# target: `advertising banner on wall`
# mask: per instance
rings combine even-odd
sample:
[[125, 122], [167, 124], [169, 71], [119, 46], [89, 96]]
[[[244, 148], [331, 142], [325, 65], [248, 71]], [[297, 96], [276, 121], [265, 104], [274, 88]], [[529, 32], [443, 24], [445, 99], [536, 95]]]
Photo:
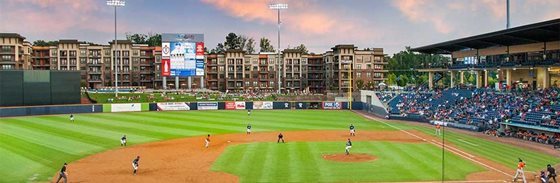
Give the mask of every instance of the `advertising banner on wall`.
[[226, 101], [225, 104], [225, 109], [228, 110], [234, 110], [236, 109], [236, 105], [235, 102], [231, 101]]
[[184, 102], [169, 102], [167, 103], [157, 103], [157, 109], [160, 111], [171, 111], [186, 110], [190, 110], [189, 104]]
[[308, 107], [308, 103], [304, 102], [295, 102], [295, 104], [294, 104], [296, 109], [307, 109]]
[[253, 109], [264, 109], [268, 110], [269, 109], [273, 109], [273, 102], [267, 101], [254, 101], [253, 104]]
[[342, 106], [341, 102], [323, 102], [322, 105], [323, 109], [341, 109], [342, 107]]
[[218, 102], [197, 102], [197, 109], [200, 110], [218, 110]]
[[162, 76], [170, 76], [170, 60], [168, 59], [162, 59], [161, 68], [162, 72]]
[[245, 104], [245, 102], [243, 101], [239, 102], [235, 102], [235, 109], [242, 110], [246, 109]]
[[291, 107], [290, 102], [273, 102], [273, 108], [276, 109], [290, 109]]
[[129, 103], [125, 104], [111, 104], [111, 112], [129, 112], [140, 111], [142, 110], [142, 106], [141, 103]]

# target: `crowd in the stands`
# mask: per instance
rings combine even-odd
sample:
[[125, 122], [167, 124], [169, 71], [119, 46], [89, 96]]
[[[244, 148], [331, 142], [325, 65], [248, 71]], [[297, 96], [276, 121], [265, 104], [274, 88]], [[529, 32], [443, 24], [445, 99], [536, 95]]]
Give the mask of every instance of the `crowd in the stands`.
[[[559, 138], [560, 134], [548, 135], [531, 131], [497, 131], [501, 124], [518, 124], [541, 128], [545, 130], [550, 129], [556, 130], [560, 129], [560, 125], [558, 122], [560, 114], [559, 93], [560, 89], [556, 88], [540, 90], [529, 91], [527, 90], [518, 90], [505, 92], [501, 92], [489, 89], [476, 89], [472, 90], [458, 89], [452, 89], [438, 90], [430, 92], [419, 91], [395, 94], [387, 101], [381, 101], [388, 105], [389, 114], [402, 116], [417, 115], [421, 116], [429, 120], [446, 121], [475, 126], [484, 131], [486, 134], [498, 136], [509, 136], [536, 142], [550, 144], [555, 144]], [[385, 92], [379, 95], [384, 100], [388, 94]]]

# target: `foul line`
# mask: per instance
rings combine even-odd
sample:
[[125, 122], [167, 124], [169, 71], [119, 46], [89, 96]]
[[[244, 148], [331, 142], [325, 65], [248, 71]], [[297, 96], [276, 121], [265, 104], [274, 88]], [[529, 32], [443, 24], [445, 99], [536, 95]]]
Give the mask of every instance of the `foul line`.
[[[462, 157], [479, 164], [483, 166], [498, 172], [511, 177], [512, 175], [509, 174], [500, 170], [485, 164], [479, 161], [472, 158], [466, 156], [461, 153], [457, 152], [461, 150], [452, 150], [456, 148], [450, 147], [449, 151]], [[427, 140], [409, 132], [395, 126], [389, 124], [380, 120], [376, 120], [386, 125], [391, 127], [408, 134], [419, 139], [422, 139], [423, 141], [427, 141]], [[433, 143], [438, 141], [433, 140], [431, 140], [435, 142], [429, 142], [437, 146], [441, 146], [444, 144]], [[363, 114], [361, 115], [369, 119], [375, 120], [375, 119], [369, 116]]]

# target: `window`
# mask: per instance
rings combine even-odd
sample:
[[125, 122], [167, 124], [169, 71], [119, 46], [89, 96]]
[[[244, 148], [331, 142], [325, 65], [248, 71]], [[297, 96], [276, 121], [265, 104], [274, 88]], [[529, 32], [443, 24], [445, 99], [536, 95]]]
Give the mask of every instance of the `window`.
[[383, 69], [382, 65], [374, 65], [374, 68], [377, 70], [382, 70]]
[[71, 57], [75, 57], [76, 55], [76, 51], [72, 51], [74, 50], [70, 51], [69, 52], [69, 56]]
[[356, 77], [360, 78], [361, 77], [361, 73], [359, 72], [357, 72], [356, 75]]
[[366, 75], [369, 79], [371, 77], [371, 73], [368, 72]]
[[355, 70], [356, 69], [361, 69], [362, 67], [361, 66], [363, 65], [359, 64], [356, 64]]
[[2, 65], [2, 70], [8, 70], [13, 69], [13, 65]]
[[86, 58], [81, 57], [80, 59], [80, 63], [83, 64], [87, 63], [86, 62]]
[[383, 74], [381, 73], [374, 73], [374, 77], [377, 78], [382, 78], [383, 76]]
[[371, 69], [372, 68], [371, 64], [367, 64], [367, 69]]
[[2, 55], [2, 61], [12, 61], [12, 56], [10, 55]]
[[80, 51], [80, 56], [86, 56], [86, 50], [82, 49]]

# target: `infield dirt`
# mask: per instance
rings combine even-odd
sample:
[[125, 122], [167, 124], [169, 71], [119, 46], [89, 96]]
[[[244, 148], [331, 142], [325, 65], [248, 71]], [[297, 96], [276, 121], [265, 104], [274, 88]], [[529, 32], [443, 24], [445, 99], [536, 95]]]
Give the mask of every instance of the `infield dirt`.
[[[209, 148], [204, 147], [204, 137], [193, 137], [156, 142], [111, 150], [87, 157], [69, 164], [68, 171], [70, 182], [188, 182], [238, 182], [238, 177], [227, 173], [210, 171], [213, 163], [225, 149], [229, 145], [258, 142], [276, 142], [278, 132], [264, 132], [249, 134], [230, 134], [211, 136], [211, 143]], [[402, 131], [359, 131], [356, 136], [350, 138], [354, 141], [388, 141], [414, 143], [428, 143], [417, 137], [432, 139], [428, 136], [418, 131], [407, 131], [418, 136], [416, 137]], [[283, 132], [286, 143], [297, 141], [344, 141], [350, 137], [347, 131], [291, 131]], [[468, 180], [506, 180], [510, 178], [496, 171], [487, 169], [488, 171], [472, 174], [467, 177]], [[477, 157], [477, 160], [503, 171], [513, 172], [513, 169], [506, 168], [494, 162]], [[139, 174], [133, 177], [131, 165], [133, 159], [137, 155], [141, 157], [139, 165]]]

